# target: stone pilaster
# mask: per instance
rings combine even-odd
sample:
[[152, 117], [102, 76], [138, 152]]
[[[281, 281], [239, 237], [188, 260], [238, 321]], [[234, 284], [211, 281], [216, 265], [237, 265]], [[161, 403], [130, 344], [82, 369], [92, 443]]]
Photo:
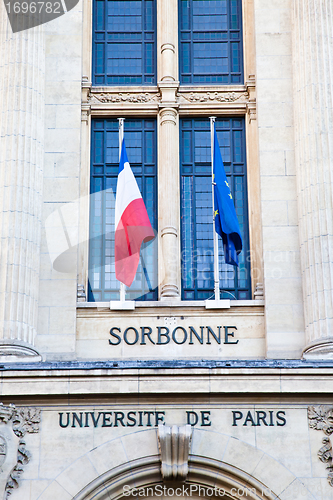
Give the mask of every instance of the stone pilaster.
[[43, 26], [13, 34], [7, 18], [4, 7], [0, 15], [0, 84], [1, 114], [0, 183], [0, 348], [0, 361], [13, 360], [22, 358], [39, 359], [33, 346], [36, 333], [39, 283], [39, 264], [41, 229], [41, 209], [42, 201], [44, 134], [44, 68], [45, 62]]
[[179, 85], [178, 76], [178, 15], [178, 0], [157, 0], [158, 32], [157, 38], [158, 56], [158, 84], [162, 97], [162, 102], [175, 102], [175, 95]]
[[161, 109], [159, 116], [159, 144], [163, 145], [159, 147], [158, 177], [159, 181], [158, 195], [159, 217], [159, 231], [161, 240], [162, 254], [163, 270], [160, 269], [161, 275], [165, 277], [161, 285], [160, 292], [161, 298], [175, 297], [180, 298], [180, 233], [179, 222], [180, 218], [179, 189], [179, 150], [178, 146], [179, 128], [178, 114], [176, 108], [166, 107]]
[[333, 357], [333, 204], [332, 200], [333, 154], [333, 118], [332, 114], [333, 48], [332, 28], [333, 16], [331, 0], [293, 0], [293, 35], [295, 123], [295, 135], [300, 239], [306, 336], [307, 346], [304, 350], [304, 357]]
[[160, 276], [164, 277], [161, 284], [160, 291], [160, 299], [180, 298], [180, 229], [179, 225], [180, 215], [179, 162], [179, 124], [176, 100], [176, 93], [179, 87], [178, 74], [178, 0], [157, 0], [158, 32], [157, 38], [158, 54], [158, 86], [161, 93], [161, 100], [159, 117], [158, 138], [159, 149], [158, 153], [159, 177], [159, 187], [158, 204], [159, 208], [160, 260], [163, 264], [160, 269]]

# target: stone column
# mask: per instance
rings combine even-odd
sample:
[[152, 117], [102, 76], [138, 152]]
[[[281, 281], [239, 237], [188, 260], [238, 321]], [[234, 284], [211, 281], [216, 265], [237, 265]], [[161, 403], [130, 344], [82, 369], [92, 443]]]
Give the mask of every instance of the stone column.
[[0, 361], [27, 359], [32, 360], [40, 359], [37, 352], [33, 347], [36, 334], [39, 284], [39, 263], [41, 232], [41, 209], [42, 201], [44, 134], [44, 68], [45, 62], [43, 26], [38, 27], [13, 34], [7, 18], [6, 11], [2, 7], [0, 17], [0, 110], [1, 114], [0, 183], [0, 348]]
[[157, 0], [158, 33], [157, 37], [158, 55], [158, 86], [161, 93], [158, 133], [158, 184], [159, 228], [160, 242], [159, 259], [162, 264], [159, 268], [160, 274], [163, 278], [160, 288], [160, 299], [180, 298], [180, 200], [179, 177], [179, 132], [178, 107], [176, 103], [176, 93], [179, 87], [178, 74], [178, 27], [177, 22], [178, 0]]
[[[157, 36], [158, 58], [158, 78], [159, 86], [162, 90], [162, 94], [165, 86], [171, 88], [178, 88], [178, 27], [178, 0], [157, 0], [157, 9], [158, 31]], [[169, 92], [168, 95], [169, 99], [174, 100], [173, 94]]]
[[178, 114], [175, 108], [166, 107], [161, 109], [159, 116], [159, 152], [158, 175], [159, 223], [159, 231], [161, 240], [162, 254], [160, 260], [163, 264], [162, 275], [164, 278], [161, 284], [160, 291], [160, 295], [162, 299], [170, 297], [180, 298], [180, 232], [179, 223], [180, 219], [179, 188], [179, 158], [178, 137], [179, 135]]
[[332, 28], [333, 22], [332, 0], [293, 0], [293, 42], [295, 143], [296, 153], [299, 223], [306, 336], [307, 345], [302, 355], [307, 358], [318, 358], [333, 357], [333, 205], [332, 201], [333, 155], [333, 116], [332, 112], [333, 50]]

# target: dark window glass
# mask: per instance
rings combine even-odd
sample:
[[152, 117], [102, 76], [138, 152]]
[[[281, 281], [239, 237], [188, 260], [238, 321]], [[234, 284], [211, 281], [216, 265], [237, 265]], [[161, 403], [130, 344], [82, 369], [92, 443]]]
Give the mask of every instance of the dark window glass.
[[[210, 138], [210, 119], [182, 119], [180, 123], [181, 145], [181, 233], [182, 255], [182, 287], [184, 300], [202, 300], [211, 297], [214, 292], [214, 268], [213, 235], [211, 159]], [[216, 127], [218, 139], [228, 181], [232, 192], [243, 241], [243, 249], [239, 257], [239, 268], [224, 263], [222, 240], [219, 236], [219, 262], [221, 298], [251, 299], [247, 199], [246, 161], [245, 152], [245, 128], [244, 119], [240, 118], [234, 119], [224, 118], [216, 120]]]
[[183, 84], [198, 84], [211, 83], [222, 84], [243, 83], [242, 61], [241, 0], [179, 0], [180, 4], [179, 14], [180, 18], [180, 79]]
[[155, 1], [151, 0], [94, 0], [94, 16], [93, 25], [94, 29], [93, 72], [93, 84], [98, 85], [122, 85], [155, 84], [156, 80], [155, 27], [156, 19]]
[[[118, 121], [110, 119], [94, 119], [92, 123], [92, 135], [90, 199], [90, 229], [89, 252], [89, 284], [88, 301], [100, 301], [119, 300], [119, 283], [116, 279], [114, 261], [115, 201], [118, 171], [119, 167], [119, 148]], [[152, 227], [157, 231], [157, 202], [156, 121], [151, 119], [141, 119], [137, 120], [125, 119], [125, 140], [127, 153], [132, 170], [135, 176], [145, 204]], [[135, 279], [131, 287], [126, 291], [126, 298], [134, 300], [157, 300], [157, 238], [154, 241], [143, 245], [139, 264]]]

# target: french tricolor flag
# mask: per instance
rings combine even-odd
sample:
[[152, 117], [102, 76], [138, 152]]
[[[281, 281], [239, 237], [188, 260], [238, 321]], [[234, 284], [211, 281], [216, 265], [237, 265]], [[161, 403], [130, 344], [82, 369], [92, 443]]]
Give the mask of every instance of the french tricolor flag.
[[135, 277], [140, 257], [140, 249], [143, 242], [149, 241], [155, 237], [141, 194], [128, 160], [124, 140], [123, 140], [120, 160], [116, 194], [115, 213], [115, 265], [116, 279], [130, 287]]

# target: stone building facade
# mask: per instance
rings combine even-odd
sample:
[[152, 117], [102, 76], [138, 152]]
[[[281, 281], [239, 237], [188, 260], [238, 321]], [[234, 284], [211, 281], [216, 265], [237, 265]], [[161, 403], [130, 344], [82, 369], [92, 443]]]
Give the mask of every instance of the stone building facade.
[[[333, 500], [332, 424], [333, 420], [332, 385], [333, 366], [332, 303], [332, 124], [332, 6], [330, 0], [241, 0], [242, 78], [239, 82], [180, 82], [180, 0], [155, 0], [156, 14], [156, 82], [96, 84], [93, 25], [97, 0], [81, 0], [64, 15], [37, 27], [13, 34], [4, 8], [1, 4], [0, 57], [1, 116], [0, 187], [0, 360], [1, 382], [0, 431], [0, 490], [5, 500], [81, 500], [161, 496], [234, 499]], [[185, 120], [209, 120], [209, 116], [243, 122], [247, 170], [248, 266], [247, 297], [225, 298], [218, 304], [198, 298], [184, 300], [183, 258], [180, 129]], [[93, 300], [91, 261], [92, 206], [99, 207], [91, 189], [91, 173], [94, 124], [120, 119], [150, 121], [156, 124], [157, 190], [155, 200], [158, 210], [155, 244], [157, 263], [155, 300]]]

